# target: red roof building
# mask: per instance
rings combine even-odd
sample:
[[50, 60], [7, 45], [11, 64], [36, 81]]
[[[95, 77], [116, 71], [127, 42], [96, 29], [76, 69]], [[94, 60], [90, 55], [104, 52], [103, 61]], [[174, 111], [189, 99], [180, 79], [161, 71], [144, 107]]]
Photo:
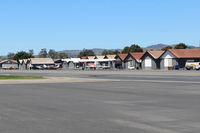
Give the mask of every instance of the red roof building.
[[139, 62], [139, 61], [144, 54], [146, 52], [132, 52], [128, 54], [132, 55], [131, 56]]
[[160, 58], [162, 59], [161, 64], [161, 69], [171, 69], [175, 67], [178, 68], [185, 68], [187, 62], [200, 62], [200, 49], [169, 49], [164, 52]]
[[160, 69], [160, 58], [164, 52], [165, 51], [156, 50], [158, 51], [146, 51], [145, 53], [141, 58], [142, 62], [141, 67], [142, 65], [142, 69], [151, 70]]
[[129, 55], [127, 54], [117, 54], [117, 55], [121, 60], [122, 61], [126, 60], [124, 59]]
[[174, 56], [176, 56], [178, 58], [200, 58], [200, 49], [171, 49], [167, 51], [171, 52]]
[[128, 69], [132, 70], [133, 69], [141, 69], [141, 58], [144, 54], [144, 52], [131, 52], [131, 54], [130, 52], [124, 60], [125, 64], [125, 68]]

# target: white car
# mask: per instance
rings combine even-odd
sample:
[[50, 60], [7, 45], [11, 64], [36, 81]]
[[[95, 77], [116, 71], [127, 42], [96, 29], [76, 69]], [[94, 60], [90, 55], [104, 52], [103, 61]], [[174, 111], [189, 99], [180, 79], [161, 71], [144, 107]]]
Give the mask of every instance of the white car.
[[132, 66], [130, 66], [129, 65], [128, 70], [134, 70], [136, 68]]
[[200, 65], [196, 65], [195, 68], [195, 70], [200, 70]]

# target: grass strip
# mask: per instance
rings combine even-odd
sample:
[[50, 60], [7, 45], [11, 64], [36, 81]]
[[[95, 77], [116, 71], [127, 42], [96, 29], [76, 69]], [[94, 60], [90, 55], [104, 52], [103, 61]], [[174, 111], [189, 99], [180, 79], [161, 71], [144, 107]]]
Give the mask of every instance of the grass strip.
[[45, 79], [43, 77], [35, 76], [24, 76], [10, 75], [0, 75], [0, 80], [4, 80], [15, 79]]

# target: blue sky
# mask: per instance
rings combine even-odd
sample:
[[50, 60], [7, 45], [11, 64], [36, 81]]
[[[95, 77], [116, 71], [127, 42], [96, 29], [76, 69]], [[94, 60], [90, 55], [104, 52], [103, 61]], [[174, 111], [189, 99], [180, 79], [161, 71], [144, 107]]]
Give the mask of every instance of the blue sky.
[[175, 44], [181, 42], [183, 42], [189, 45], [193, 45], [198, 46], [200, 41], [200, 7], [199, 9], [200, 1], [198, 0], [121, 0], [1, 0], [0, 5], [0, 55], [23, 50], [34, 49], [36, 53], [42, 48], [53, 49], [57, 50], [70, 49], [97, 48], [122, 48], [127, 45], [134, 44], [138, 44], [144, 47], [150, 45], [161, 43], [168, 44]]

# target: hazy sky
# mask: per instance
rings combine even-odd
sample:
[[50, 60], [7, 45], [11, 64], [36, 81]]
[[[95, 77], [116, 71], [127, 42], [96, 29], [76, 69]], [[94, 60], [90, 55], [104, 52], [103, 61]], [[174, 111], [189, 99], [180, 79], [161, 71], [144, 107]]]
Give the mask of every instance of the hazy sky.
[[199, 45], [200, 39], [200, 0], [0, 0], [0, 55], [23, 50], [34, 49], [38, 52], [42, 48], [61, 50], [66, 49], [100, 48], [123, 48], [123, 47], [134, 43], [139, 44], [144, 47], [149, 45], [161, 43], [172, 44], [183, 42], [189, 45]]

